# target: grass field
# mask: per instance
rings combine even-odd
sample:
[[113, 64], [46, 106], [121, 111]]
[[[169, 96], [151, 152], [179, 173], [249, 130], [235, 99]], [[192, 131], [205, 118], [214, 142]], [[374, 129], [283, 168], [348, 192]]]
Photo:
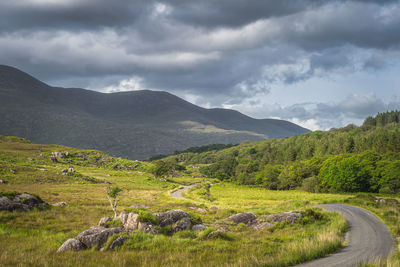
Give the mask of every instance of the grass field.
[[[287, 266], [329, 254], [342, 247], [346, 223], [340, 215], [321, 211], [323, 219], [314, 221], [305, 221], [291, 225], [282, 223], [258, 232], [243, 225], [227, 225], [231, 232], [215, 239], [204, 238], [211, 228], [217, 229], [224, 219], [237, 212], [250, 211], [258, 215], [262, 215], [294, 210], [305, 210], [319, 203], [349, 203], [369, 209], [380, 217], [387, 223], [394, 235], [399, 235], [399, 208], [388, 204], [375, 203], [373, 196], [365, 195], [325, 194], [315, 194], [298, 191], [271, 191], [254, 187], [240, 186], [229, 183], [218, 183], [215, 179], [197, 178], [196, 168], [190, 169], [180, 177], [169, 177], [165, 179], [156, 179], [149, 173], [151, 163], [112, 158], [100, 152], [76, 149], [58, 146], [30, 144], [15, 138], [4, 138], [0, 143], [0, 178], [9, 183], [0, 185], [0, 191], [13, 191], [33, 193], [38, 195], [45, 201], [49, 203], [64, 201], [68, 203], [66, 207], [52, 207], [46, 210], [34, 210], [26, 213], [0, 211], [0, 266], [136, 266], [140, 265], [155, 266]], [[100, 252], [95, 250], [90, 250], [79, 252], [55, 253], [59, 246], [65, 241], [91, 226], [96, 225], [101, 217], [113, 215], [106, 197], [106, 184], [89, 182], [79, 177], [90, 178], [94, 181], [107, 181], [122, 188], [118, 210], [128, 209], [130, 205], [139, 204], [150, 206], [147, 210], [153, 212], [174, 209], [181, 209], [199, 216], [209, 228], [201, 232], [183, 231], [172, 236], [147, 234], [139, 232], [133, 233], [129, 241], [117, 251]], [[198, 182], [202, 184], [183, 194], [194, 201], [170, 198], [170, 192], [188, 184]], [[68, 151], [71, 156], [56, 163], [51, 162], [49, 158], [52, 151]], [[71, 166], [77, 171], [73, 176], [62, 175], [62, 170]], [[208, 212], [200, 212], [190, 207], [205, 207]], [[397, 264], [398, 259], [396, 255], [392, 259], [393, 264]], [[205, 182], [213, 184], [208, 190]], [[115, 168], [116, 165], [125, 167], [121, 169]], [[219, 209], [209, 209], [215, 205]]]

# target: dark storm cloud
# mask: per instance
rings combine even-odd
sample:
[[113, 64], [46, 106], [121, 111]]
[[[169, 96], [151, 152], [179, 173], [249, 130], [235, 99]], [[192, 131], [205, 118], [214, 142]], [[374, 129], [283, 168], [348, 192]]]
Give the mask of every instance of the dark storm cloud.
[[[0, 62], [20, 68], [51, 84], [64, 86], [85, 87], [100, 90], [111, 87], [114, 92], [122, 81], [126, 90], [131, 83], [134, 89], [143, 88], [169, 91], [182, 95], [190, 95], [211, 106], [236, 105], [258, 94], [266, 95], [274, 84], [293, 84], [317, 77], [328, 77], [333, 74], [340, 74], [385, 68], [391, 61], [400, 59], [400, 1], [292, 0], [241, 1], [237, 0], [201, 1], [175, 0], [158, 1], [94, 0], [2, 0], [0, 4]], [[322, 105], [317, 108], [327, 119], [336, 107], [349, 116], [367, 113], [360, 110], [353, 114], [347, 106]], [[296, 114], [298, 119], [306, 119], [310, 112], [303, 105], [295, 106], [280, 111]], [[380, 100], [372, 98], [378, 106]]]
[[91, 0], [73, 1], [69, 0], [57, 1], [26, 1], [4, 0], [0, 2], [0, 31], [6, 31], [8, 32], [16, 30], [36, 28], [59, 29], [72, 29], [79, 30], [102, 27], [119, 27], [134, 23], [140, 16], [145, 15], [148, 11], [148, 5], [146, 0], [137, 0], [133, 2], [122, 0]]

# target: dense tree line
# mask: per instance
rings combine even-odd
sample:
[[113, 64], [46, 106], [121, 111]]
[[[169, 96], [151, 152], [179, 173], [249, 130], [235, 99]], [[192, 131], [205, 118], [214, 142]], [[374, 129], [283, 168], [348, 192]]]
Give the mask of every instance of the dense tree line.
[[263, 141], [251, 143], [245, 142], [237, 146], [218, 151], [210, 151], [203, 153], [182, 153], [169, 158], [179, 162], [184, 162], [188, 164], [210, 164], [200, 169], [204, 174], [223, 180], [229, 180], [242, 184], [256, 184], [271, 189], [279, 190], [301, 188], [308, 191], [354, 192], [358, 191], [379, 192], [398, 192], [400, 188], [400, 129], [399, 125], [400, 111], [381, 113], [374, 117], [367, 118], [361, 127], [350, 125], [340, 129], [332, 129], [326, 132], [318, 131], [288, 138]]

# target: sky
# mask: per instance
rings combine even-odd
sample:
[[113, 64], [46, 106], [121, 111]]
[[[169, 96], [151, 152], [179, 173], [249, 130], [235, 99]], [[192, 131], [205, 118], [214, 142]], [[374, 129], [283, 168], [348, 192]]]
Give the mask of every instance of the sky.
[[312, 130], [336, 128], [352, 123], [359, 125], [368, 116], [389, 110], [400, 109], [400, 1], [382, 0], [213, 0], [169, 0], [163, 1], [137, 0], [0, 0], [0, 64], [10, 65], [18, 68], [53, 86], [85, 88], [107, 93], [145, 89], [167, 91], [200, 106], [208, 108], [220, 107], [234, 109], [255, 118], [277, 118], [291, 121]]

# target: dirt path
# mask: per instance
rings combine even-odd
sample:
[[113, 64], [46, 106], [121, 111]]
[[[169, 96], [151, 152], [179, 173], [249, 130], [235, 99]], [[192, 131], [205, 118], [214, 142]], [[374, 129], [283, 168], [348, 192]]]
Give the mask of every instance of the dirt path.
[[349, 243], [349, 245], [337, 253], [327, 257], [309, 262], [297, 266], [306, 267], [331, 267], [335, 266], [339, 267], [348, 266], [358, 266], [362, 263], [366, 263], [378, 259], [386, 259], [394, 250], [394, 240], [387, 226], [383, 223], [374, 215], [366, 210], [352, 206], [339, 204], [326, 204], [318, 206], [328, 211], [335, 211], [341, 213], [345, 218], [349, 226], [349, 231], [347, 236]]
[[200, 184], [201, 183], [196, 183], [194, 184], [190, 184], [192, 185], [185, 186], [181, 189], [175, 191], [171, 193], [171, 197], [179, 199], [189, 200], [187, 199], [182, 196], [182, 192], [186, 190], [196, 186]]

